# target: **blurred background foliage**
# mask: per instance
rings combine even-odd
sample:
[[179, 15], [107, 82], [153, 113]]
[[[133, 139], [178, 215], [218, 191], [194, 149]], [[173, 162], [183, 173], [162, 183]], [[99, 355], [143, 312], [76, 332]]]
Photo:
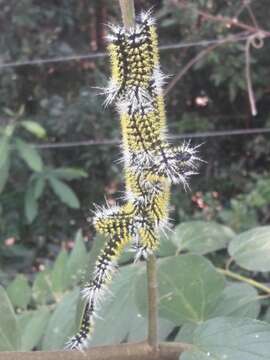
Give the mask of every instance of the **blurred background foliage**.
[[[105, 24], [118, 22], [120, 16], [118, 2], [101, 0], [46, 0], [0, 0], [1, 12], [0, 68], [0, 282], [6, 284], [19, 271], [31, 276], [52, 262], [61, 249], [70, 250], [74, 245], [74, 234], [77, 229], [82, 228], [82, 238], [90, 244], [94, 235], [91, 223], [93, 203], [104, 204], [104, 195], [108, 203], [113, 204], [121, 196], [123, 181], [119, 145], [100, 145], [53, 148], [46, 148], [41, 145], [88, 140], [99, 141], [116, 139], [120, 137], [118, 116], [112, 108], [104, 109], [102, 97], [98, 88], [106, 86], [110, 71], [108, 58], [84, 59], [35, 65], [1, 67], [5, 63], [70, 56], [105, 51], [106, 45], [104, 38], [108, 28]], [[270, 192], [269, 161], [270, 153], [269, 134], [199, 138], [194, 143], [203, 143], [200, 150], [202, 158], [208, 162], [202, 165], [199, 176], [192, 179], [191, 190], [186, 192], [178, 188], [174, 190], [171, 207], [171, 217], [178, 223], [189, 220], [210, 220], [222, 223], [237, 232], [245, 231], [255, 226], [268, 224], [270, 216], [269, 208]], [[269, 60], [270, 42], [266, 38], [263, 48], [251, 52], [252, 80], [257, 99], [258, 115], [252, 118], [246, 87], [245, 70], [245, 42], [238, 42], [218, 46], [187, 72], [166, 97], [169, 133], [177, 134], [236, 129], [270, 128], [270, 113]], [[161, 45], [214, 39], [240, 32], [235, 28], [204, 19], [194, 11], [177, 9], [169, 0], [143, 1], [137, 0], [136, 9], [147, 9], [153, 5]], [[201, 47], [189, 47], [180, 49], [161, 51], [161, 62], [164, 72], [172, 76], [176, 74], [200, 51]], [[194, 6], [215, 14], [222, 14], [233, 18], [243, 6], [243, 1], [200, 0], [193, 2]], [[252, 9], [260, 27], [265, 29], [269, 26], [270, 8], [267, 0], [251, 1]], [[252, 23], [247, 9], [242, 9], [239, 18], [242, 22]]]

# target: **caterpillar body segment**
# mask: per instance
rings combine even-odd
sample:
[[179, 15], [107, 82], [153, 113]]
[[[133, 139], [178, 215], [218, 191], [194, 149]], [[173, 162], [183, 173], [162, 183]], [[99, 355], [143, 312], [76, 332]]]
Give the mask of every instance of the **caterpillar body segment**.
[[110, 42], [108, 49], [110, 55], [112, 74], [108, 87], [104, 92], [106, 96], [105, 105], [114, 103], [119, 113], [122, 132], [122, 148], [126, 187], [123, 205], [109, 208], [100, 208], [96, 211], [93, 223], [97, 232], [106, 236], [107, 242], [96, 262], [93, 274], [89, 282], [83, 290], [82, 294], [86, 301], [80, 331], [68, 342], [68, 347], [72, 349], [82, 349], [86, 346], [93, 328], [97, 308], [107, 293], [107, 288], [112, 279], [119, 258], [125, 246], [132, 243], [136, 251], [135, 259], [146, 257], [158, 248], [160, 231], [167, 227], [171, 184], [180, 183], [187, 187], [189, 177], [197, 172], [198, 165], [201, 160], [197, 155], [197, 147], [192, 148], [188, 142], [179, 146], [170, 144], [167, 139], [166, 115], [162, 90], [165, 78], [160, 69], [159, 60], [157, 35], [154, 20], [149, 12], [143, 12], [136, 20], [135, 26], [129, 29], [118, 26], [111, 26], [112, 34], [107, 37]]
[[112, 102], [117, 95], [118, 98], [128, 96], [133, 103], [139, 106], [146, 103], [151, 99], [148, 93], [148, 89], [152, 76], [154, 67], [159, 63], [156, 31], [151, 17], [142, 15], [137, 18], [136, 24], [133, 28], [126, 30], [117, 26], [111, 26], [112, 34], [108, 37], [111, 43], [108, 47], [110, 55], [112, 67], [112, 79], [107, 93], [108, 95], [106, 102], [108, 104]]
[[79, 350], [83, 351], [88, 345], [89, 340], [90, 340], [94, 325], [94, 308], [90, 308], [94, 305], [90, 303], [86, 303], [83, 313], [79, 332], [70, 339], [66, 344], [65, 349], [68, 350]]

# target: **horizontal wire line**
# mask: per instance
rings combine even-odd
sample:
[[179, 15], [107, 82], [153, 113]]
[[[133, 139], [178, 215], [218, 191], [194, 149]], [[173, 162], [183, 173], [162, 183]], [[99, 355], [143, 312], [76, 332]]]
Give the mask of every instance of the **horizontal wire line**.
[[[206, 132], [190, 133], [178, 135], [172, 135], [168, 137], [170, 140], [191, 139], [201, 138], [220, 137], [230, 136], [245, 135], [252, 135], [257, 134], [270, 133], [270, 128], [256, 128], [252, 129], [242, 129], [230, 130]], [[121, 144], [121, 139], [105, 139], [103, 140], [91, 140], [72, 142], [55, 143], [33, 144], [31, 145], [40, 149], [54, 149], [67, 148], [87, 146], [113, 146]]]
[[[0, 63], [0, 69], [21, 67], [22, 66], [27, 66], [42, 65], [54, 63], [74, 61], [78, 60], [97, 59], [106, 57], [109, 55], [105, 52], [95, 52], [97, 53], [92, 53], [77, 55], [59, 57], [44, 59], [37, 59], [22, 61], [17, 61], [6, 63]], [[220, 39], [202, 40], [203, 41], [184, 43], [184, 42], [173, 44], [163, 45], [158, 48], [163, 51], [168, 50], [178, 49], [192, 47], [205, 47], [212, 44], [221, 44], [230, 41], [232, 42], [245, 40], [251, 35], [246, 32], [243, 32], [239, 35], [232, 35]]]

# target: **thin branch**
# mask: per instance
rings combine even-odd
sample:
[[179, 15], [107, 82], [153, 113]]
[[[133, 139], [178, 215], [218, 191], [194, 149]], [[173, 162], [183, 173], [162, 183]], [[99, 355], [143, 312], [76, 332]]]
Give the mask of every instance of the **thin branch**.
[[216, 268], [219, 273], [223, 274], [228, 277], [247, 283], [252, 286], [268, 294], [270, 294], [270, 288], [250, 278], [244, 276], [237, 273], [235, 273], [229, 270], [225, 270], [220, 268]]
[[134, 0], [119, 0], [123, 21], [124, 26], [128, 29], [134, 26], [135, 13]]
[[253, 89], [251, 77], [250, 60], [250, 47], [252, 46], [258, 49], [263, 47], [263, 41], [264, 35], [259, 32], [256, 34], [254, 34], [249, 37], [246, 42], [245, 50], [246, 66], [245, 68], [246, 78], [248, 93], [252, 116], [256, 116], [257, 114], [257, 110], [255, 97]]
[[188, 70], [204, 57], [208, 55], [211, 51], [220, 46], [231, 42], [234, 42], [243, 41], [243, 35], [246, 40], [246, 33], [241, 33], [243, 34], [239, 34], [239, 36], [228, 36], [227, 38], [221, 39], [223, 40], [219, 43], [214, 44], [205, 49], [200, 52], [186, 64], [184, 68], [178, 73], [170, 83], [166, 89], [165, 89], [164, 93], [165, 97], [174, 87], [188, 71]]
[[252, 21], [254, 26], [259, 30], [259, 26], [257, 20], [251, 7], [249, 3], [247, 2], [245, 5], [245, 6], [248, 11], [250, 17]]
[[209, 46], [209, 47], [203, 50], [188, 62], [174, 78], [169, 84], [165, 90], [164, 93], [165, 97], [170, 92], [181, 79], [188, 71], [188, 70], [200, 60], [207, 55], [214, 49], [220, 45], [221, 44], [217, 44], [215, 45]]
[[209, 13], [202, 10], [200, 10], [184, 0], [170, 0], [171, 3], [180, 8], [187, 8], [192, 10], [203, 17], [203, 18], [217, 22], [224, 23], [225, 25], [229, 25], [233, 27], [238, 27], [253, 33], [261, 32], [265, 37], [270, 37], [270, 31], [269, 31], [252, 26], [239, 21], [235, 18], [233, 19], [219, 15], [213, 15]]
[[128, 343], [130, 344], [125, 344], [109, 346], [94, 347], [84, 352], [74, 351], [58, 351], [42, 352], [38, 351], [32, 352], [1, 352], [1, 360], [89, 360], [139, 360], [178, 360], [181, 353], [190, 349], [191, 345], [182, 343], [163, 343], [159, 346], [157, 351], [153, 351], [153, 348], [146, 343]]
[[230, 42], [235, 42], [243, 40], [243, 36], [247, 35], [246, 34], [246, 33], [242, 34], [239, 34], [239, 37], [235, 36], [228, 36], [227, 38], [221, 39], [223, 40], [219, 43], [214, 44], [205, 49], [200, 52], [186, 64], [184, 68], [178, 73], [170, 83], [166, 89], [165, 89], [164, 93], [165, 97], [174, 87], [188, 71], [188, 70], [204, 57], [208, 55], [211, 51], [218, 47], [218, 46], [226, 44]]

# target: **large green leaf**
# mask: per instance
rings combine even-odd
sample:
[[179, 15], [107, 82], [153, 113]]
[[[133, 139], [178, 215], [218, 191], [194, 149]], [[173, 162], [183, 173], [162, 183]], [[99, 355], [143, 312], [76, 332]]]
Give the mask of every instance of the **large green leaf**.
[[7, 288], [7, 293], [14, 307], [18, 307], [22, 309], [25, 309], [29, 303], [31, 299], [32, 291], [25, 276], [20, 274], [21, 275], [17, 275], [15, 279], [11, 282]]
[[103, 235], [99, 234], [97, 234], [92, 242], [92, 245], [89, 256], [87, 271], [88, 274], [92, 274], [93, 273], [96, 261], [101, 252], [101, 251], [105, 245], [106, 241], [106, 239]]
[[35, 181], [33, 187], [34, 196], [35, 200], [38, 200], [42, 194], [44, 190], [46, 183], [46, 182], [45, 178], [41, 176], [42, 177], [38, 177]]
[[38, 345], [44, 333], [50, 317], [50, 311], [47, 307], [42, 307], [35, 311], [28, 312], [24, 312], [18, 316], [18, 320], [21, 330], [22, 335], [21, 342], [21, 346], [20, 351], [29, 351]]
[[42, 345], [42, 350], [52, 350], [63, 349], [66, 343], [71, 336], [75, 334], [76, 328], [76, 310], [77, 304], [79, 300], [80, 292], [78, 287], [71, 292], [66, 294], [61, 301], [57, 305], [48, 323], [43, 340]]
[[63, 292], [67, 287], [65, 279], [66, 279], [66, 268], [68, 260], [68, 255], [66, 251], [62, 250], [57, 257], [56, 261], [54, 263], [51, 273], [52, 291], [55, 293], [54, 296], [59, 296], [56, 294]]
[[266, 312], [263, 317], [263, 320], [266, 322], [270, 323], [270, 309], [269, 306]]
[[258, 227], [240, 234], [235, 237], [232, 241], [229, 246], [229, 252], [231, 256], [237, 264], [246, 269], [253, 271], [270, 271], [270, 226], [261, 226], [263, 227]]
[[[98, 314], [105, 321], [96, 321], [96, 328], [91, 341], [91, 345], [114, 344], [122, 342], [130, 334], [134, 341], [137, 340], [142, 340], [146, 335], [146, 320], [137, 310], [134, 300], [134, 284], [139, 272], [143, 271], [144, 267], [142, 264], [130, 265], [119, 268], [119, 273], [115, 277], [109, 290], [104, 297], [104, 301]], [[110, 295], [111, 292], [113, 296]]]
[[[225, 287], [220, 296], [217, 303], [214, 306], [209, 315], [209, 318], [224, 316], [244, 317], [255, 318], [259, 315], [260, 309], [260, 304], [257, 291], [251, 286], [247, 284], [239, 283], [232, 283]], [[185, 323], [181, 328], [174, 341], [187, 342], [192, 342], [192, 339], [194, 332], [198, 326], [197, 324], [193, 323]]]
[[63, 182], [53, 177], [49, 177], [49, 181], [52, 188], [55, 193], [60, 199], [63, 202], [67, 205], [72, 208], [79, 208], [80, 204], [78, 199], [76, 195], [70, 187]]
[[228, 242], [232, 239], [235, 234], [231, 229], [223, 225], [218, 224], [213, 222], [199, 221], [188, 221], [176, 226], [175, 231], [172, 237], [172, 240], [177, 247], [178, 251], [187, 250], [197, 254], [204, 254], [218, 250], [227, 247]]
[[15, 145], [16, 145], [18, 152], [19, 156], [26, 162], [29, 167], [35, 171], [39, 172], [41, 171], [43, 167], [43, 163], [41, 158], [37, 150], [32, 146], [25, 142], [20, 139], [16, 139]]
[[48, 269], [41, 272], [39, 272], [36, 276], [32, 289], [32, 293], [33, 297], [37, 304], [42, 304], [40, 305], [46, 304], [46, 303], [51, 301], [54, 297], [52, 287], [51, 273]]
[[[95, 345], [114, 344], [122, 342], [125, 340], [132, 341], [141, 341], [145, 339], [147, 335], [147, 320], [138, 310], [135, 301], [135, 288], [136, 280], [145, 269], [145, 263], [140, 263], [121, 267], [107, 293], [105, 294], [103, 303], [98, 314], [102, 319], [96, 322], [95, 330], [90, 345]], [[160, 339], [164, 340], [174, 327], [173, 323], [160, 319]], [[147, 292], [140, 295], [147, 297]]]
[[8, 180], [10, 167], [10, 158], [8, 157], [5, 162], [4, 162], [0, 168], [0, 194], [3, 191]]
[[251, 286], [247, 284], [241, 283], [232, 283], [224, 289], [216, 305], [211, 313], [211, 317], [226, 316], [245, 317], [256, 318], [260, 311], [260, 305], [257, 291]]
[[169, 231], [169, 233], [165, 235], [166, 234], [160, 233], [160, 235], [159, 246], [157, 252], [157, 256], [160, 257], [166, 257], [171, 256], [176, 254], [177, 250], [177, 248], [175, 244], [172, 239], [172, 235]]
[[4, 136], [0, 137], [0, 170], [3, 167], [7, 160], [9, 156], [9, 137], [7, 136]]
[[88, 265], [89, 259], [89, 254], [86, 249], [83, 238], [81, 229], [79, 230], [75, 237], [75, 242], [74, 247], [66, 263], [65, 270], [64, 279], [64, 283], [67, 288], [83, 280]]
[[58, 168], [53, 170], [53, 174], [57, 177], [62, 178], [66, 180], [70, 180], [84, 178], [88, 176], [88, 175], [84, 170], [76, 168], [65, 167], [63, 168]]
[[28, 222], [28, 223], [32, 223], [33, 221], [36, 217], [38, 213], [38, 203], [34, 195], [33, 188], [29, 186], [25, 194], [24, 203], [24, 210], [26, 218]]
[[0, 286], [0, 351], [15, 351], [20, 349], [21, 334], [13, 308], [8, 296], [5, 291], [3, 287]]
[[175, 341], [177, 341], [187, 343], [192, 343], [193, 336], [194, 332], [198, 326], [198, 324], [192, 323], [186, 323], [182, 326], [181, 326], [180, 330], [174, 340]]
[[20, 124], [28, 131], [36, 136], [40, 138], [44, 138], [46, 136], [46, 132], [44, 128], [38, 123], [33, 121], [21, 121]]
[[[199, 323], [204, 320], [209, 318], [211, 312], [223, 290], [225, 281], [223, 276], [217, 272], [210, 262], [202, 256], [194, 255], [181, 255], [158, 260], [159, 305], [159, 310], [160, 316], [172, 321], [178, 326], [187, 322]], [[137, 284], [136, 294], [137, 304], [140, 312], [145, 315], [147, 298], [145, 296], [146, 282], [141, 278]]]
[[204, 323], [198, 326], [193, 335], [193, 346], [191, 351], [183, 353], [180, 357], [181, 360], [265, 360], [269, 360], [270, 348], [270, 325], [266, 323], [255, 320], [248, 319], [228, 318], [216, 318], [207, 321]]

